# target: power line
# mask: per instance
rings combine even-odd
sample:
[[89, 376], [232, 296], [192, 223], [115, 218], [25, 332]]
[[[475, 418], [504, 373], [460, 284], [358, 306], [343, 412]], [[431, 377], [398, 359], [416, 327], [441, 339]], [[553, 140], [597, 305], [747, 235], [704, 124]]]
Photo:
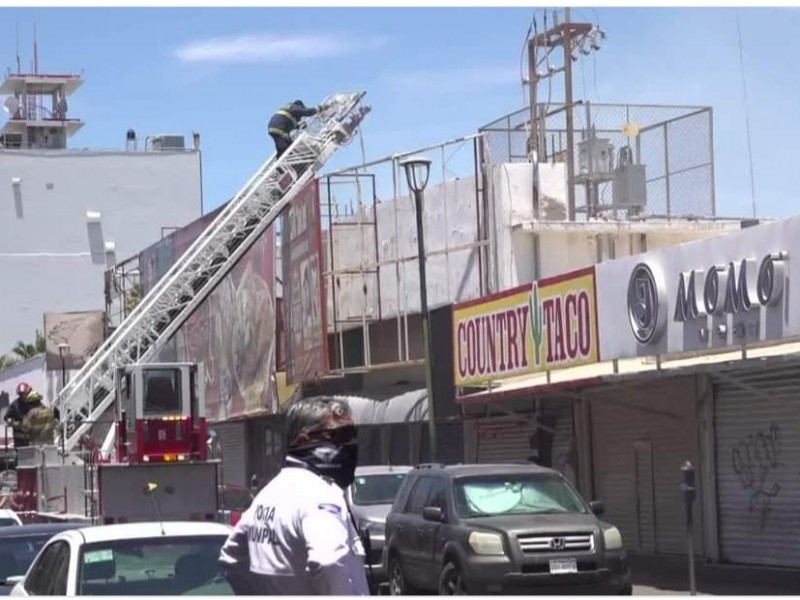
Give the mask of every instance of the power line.
[[749, 167], [752, 205], [753, 217], [757, 216], [753, 161], [749, 112], [749, 107], [744, 63], [742, 35], [739, 16], [737, 12], [736, 20], [738, 37], [739, 54], [743, 96], [745, 108], [745, 117]]

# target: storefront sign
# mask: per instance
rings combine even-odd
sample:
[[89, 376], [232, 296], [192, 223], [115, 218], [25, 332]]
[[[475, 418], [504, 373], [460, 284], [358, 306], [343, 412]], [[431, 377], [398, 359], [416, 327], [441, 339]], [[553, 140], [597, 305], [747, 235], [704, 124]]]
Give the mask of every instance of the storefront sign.
[[454, 370], [456, 386], [461, 387], [480, 384], [509, 377], [595, 362], [599, 359], [598, 347], [595, 281], [594, 268], [588, 268], [513, 289], [454, 307]]
[[[789, 284], [793, 276], [800, 281], [799, 265], [791, 262], [790, 257], [800, 251], [800, 218], [795, 217], [707, 239], [665, 248], [597, 265], [598, 311], [601, 344], [600, 353], [605, 360], [638, 356], [649, 356], [717, 349], [800, 336], [800, 311], [789, 300]], [[624, 302], [619, 302], [620, 288], [626, 291]]]

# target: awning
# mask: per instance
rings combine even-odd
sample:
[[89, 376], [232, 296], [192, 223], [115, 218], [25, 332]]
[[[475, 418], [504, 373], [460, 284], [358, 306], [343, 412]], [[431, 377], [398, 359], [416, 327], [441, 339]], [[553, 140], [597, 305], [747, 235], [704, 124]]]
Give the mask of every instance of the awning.
[[373, 425], [397, 423], [412, 423], [426, 421], [428, 417], [427, 402], [427, 389], [411, 391], [385, 400], [373, 400], [365, 397], [349, 396], [334, 396], [339, 399], [346, 400], [350, 406], [353, 413], [353, 419], [356, 425]]
[[800, 361], [800, 341], [786, 340], [776, 344], [764, 345], [757, 347], [728, 349], [717, 352], [709, 352], [699, 355], [674, 357], [649, 357], [621, 359], [524, 376], [493, 382], [491, 389], [457, 397], [455, 402], [464, 404], [494, 402], [529, 395], [576, 389], [607, 382], [620, 382], [638, 379], [651, 379], [657, 377], [684, 375], [697, 372], [717, 372], [754, 367], [768, 361]]

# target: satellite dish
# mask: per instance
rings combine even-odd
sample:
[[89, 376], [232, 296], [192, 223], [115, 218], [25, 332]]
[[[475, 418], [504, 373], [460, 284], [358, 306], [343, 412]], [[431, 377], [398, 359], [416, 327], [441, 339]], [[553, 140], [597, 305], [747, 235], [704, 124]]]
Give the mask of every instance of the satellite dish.
[[17, 97], [12, 96], [8, 96], [4, 102], [3, 106], [6, 112], [10, 114], [15, 114], [19, 110], [20, 106], [20, 102]]
[[625, 137], [632, 138], [637, 137], [640, 131], [639, 126], [635, 123], [629, 122], [624, 124], [622, 128], [622, 133]]

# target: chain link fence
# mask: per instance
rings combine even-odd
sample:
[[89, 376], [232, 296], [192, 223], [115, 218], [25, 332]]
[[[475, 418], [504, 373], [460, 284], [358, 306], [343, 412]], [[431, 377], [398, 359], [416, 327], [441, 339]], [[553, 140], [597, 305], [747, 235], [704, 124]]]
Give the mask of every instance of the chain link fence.
[[[640, 217], [716, 217], [714, 184], [713, 127], [712, 109], [708, 107], [694, 107], [614, 104], [592, 104], [588, 102], [573, 104], [573, 148], [572, 157], [575, 188], [576, 220], [586, 219], [588, 205], [596, 206], [598, 214], [619, 209], [613, 202], [613, 178], [595, 184], [596, 203], [581, 176], [579, 154], [580, 142], [591, 137], [608, 140], [612, 148], [612, 170], [619, 164], [620, 150], [629, 147], [634, 164], [645, 165], [646, 206], [636, 213]], [[512, 162], [529, 162], [530, 110], [526, 108], [507, 115], [479, 129], [483, 133], [481, 150], [483, 167]], [[568, 150], [567, 113], [565, 104], [541, 104], [538, 109], [540, 128], [538, 132], [540, 162], [565, 162]], [[622, 130], [626, 126], [634, 125], [628, 130], [629, 138]]]

